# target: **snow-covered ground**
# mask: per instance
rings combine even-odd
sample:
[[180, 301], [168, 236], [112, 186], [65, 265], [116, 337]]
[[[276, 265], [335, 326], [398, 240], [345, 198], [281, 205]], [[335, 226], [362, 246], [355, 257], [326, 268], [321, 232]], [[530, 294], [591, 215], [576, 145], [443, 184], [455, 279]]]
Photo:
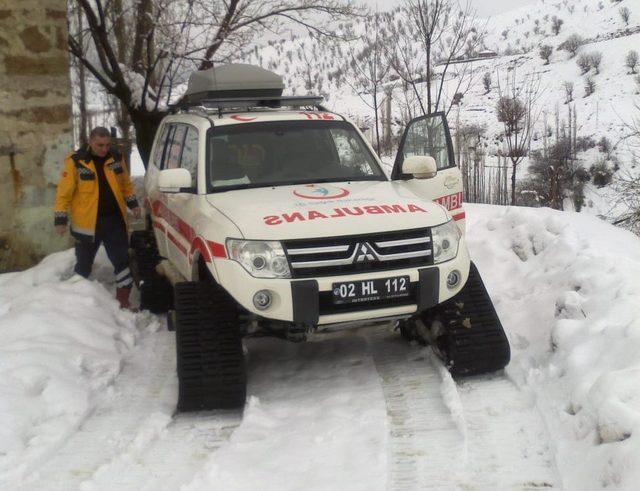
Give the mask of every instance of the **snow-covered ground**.
[[248, 339], [249, 397], [245, 411], [174, 415], [176, 385], [173, 333], [165, 331], [163, 319], [146, 313], [132, 314], [118, 310], [112, 296], [112, 278], [105, 255], [100, 255], [92, 281], [71, 276], [72, 251], [52, 255], [30, 271], [0, 275], [0, 489], [191, 489], [536, 489], [544, 486], [577, 491], [602, 488], [632, 490], [640, 480], [640, 239], [587, 215], [536, 209], [467, 205], [469, 249], [494, 300], [513, 348], [512, 362], [503, 373], [454, 381], [426, 348], [406, 345], [392, 329], [379, 327], [315, 337], [304, 345], [269, 339]]

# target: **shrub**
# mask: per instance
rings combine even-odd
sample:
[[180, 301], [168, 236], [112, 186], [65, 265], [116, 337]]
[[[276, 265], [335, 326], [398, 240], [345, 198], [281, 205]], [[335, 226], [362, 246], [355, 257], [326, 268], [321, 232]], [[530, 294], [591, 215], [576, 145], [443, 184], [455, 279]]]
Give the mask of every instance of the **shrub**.
[[600, 67], [602, 59], [602, 53], [598, 51], [594, 51], [588, 55], [588, 58], [590, 66], [594, 68], [597, 74], [601, 73], [600, 72]]
[[568, 52], [571, 59], [575, 56], [578, 50], [583, 43], [583, 39], [580, 35], [576, 34], [572, 34], [557, 48], [564, 50]]
[[599, 140], [597, 145], [600, 152], [604, 154], [609, 158], [612, 148], [612, 146], [610, 140], [605, 136], [604, 136]]
[[545, 65], [548, 65], [550, 61], [550, 58], [552, 54], [553, 50], [552, 46], [548, 45], [542, 45], [540, 48], [539, 52], [539, 56], [545, 61]]
[[569, 81], [564, 81], [563, 86], [565, 93], [565, 103], [569, 103], [573, 101], [573, 96], [574, 86], [573, 82]]
[[638, 66], [639, 58], [638, 52], [634, 50], [630, 50], [627, 54], [625, 61], [627, 67], [631, 69], [631, 73], [635, 74], [637, 66]]
[[490, 92], [491, 88], [492, 81], [491, 74], [490, 72], [485, 72], [483, 76], [483, 85], [485, 90], [485, 94], [487, 94]]
[[606, 186], [611, 183], [613, 176], [613, 171], [607, 164], [604, 160], [602, 160], [591, 166], [589, 171], [592, 178], [593, 184], [599, 188]]
[[554, 35], [558, 35], [564, 22], [563, 20], [553, 15], [552, 20], [552, 26], [551, 24], [552, 31]]
[[630, 11], [628, 7], [624, 6], [619, 9], [619, 12], [620, 16], [625, 23], [625, 26], [629, 24], [630, 15]]
[[589, 57], [587, 54], [583, 53], [577, 57], [576, 62], [581, 71], [581, 74], [586, 74], [591, 69], [591, 65]]
[[583, 152], [596, 147], [596, 143], [594, 139], [589, 136], [584, 137], [577, 137], [576, 140], [575, 147], [577, 152]]
[[583, 97], [588, 97], [594, 93], [596, 88], [596, 84], [594, 79], [592, 79], [594, 78], [590, 76], [586, 78], [584, 87], [585, 89], [585, 96]]

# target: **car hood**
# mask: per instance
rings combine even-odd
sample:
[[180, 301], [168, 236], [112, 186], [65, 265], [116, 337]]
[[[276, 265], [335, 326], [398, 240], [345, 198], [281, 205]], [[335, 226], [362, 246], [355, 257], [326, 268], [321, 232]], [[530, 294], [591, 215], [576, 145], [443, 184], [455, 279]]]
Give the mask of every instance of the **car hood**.
[[246, 239], [281, 240], [362, 234], [434, 226], [445, 222], [449, 219], [444, 207], [419, 197], [404, 187], [401, 182], [390, 181], [376, 182], [361, 182], [299, 185], [248, 189], [214, 193], [207, 196], [207, 201], [236, 224]]

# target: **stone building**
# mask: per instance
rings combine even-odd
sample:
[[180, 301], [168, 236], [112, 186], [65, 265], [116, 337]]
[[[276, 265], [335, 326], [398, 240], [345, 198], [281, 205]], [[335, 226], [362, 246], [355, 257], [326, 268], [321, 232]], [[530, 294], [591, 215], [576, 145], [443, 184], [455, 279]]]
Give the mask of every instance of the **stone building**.
[[69, 239], [55, 236], [52, 225], [52, 204], [63, 158], [72, 149], [71, 96], [67, 47], [67, 0], [0, 0], [0, 272], [21, 269], [31, 265], [46, 254], [69, 246]]

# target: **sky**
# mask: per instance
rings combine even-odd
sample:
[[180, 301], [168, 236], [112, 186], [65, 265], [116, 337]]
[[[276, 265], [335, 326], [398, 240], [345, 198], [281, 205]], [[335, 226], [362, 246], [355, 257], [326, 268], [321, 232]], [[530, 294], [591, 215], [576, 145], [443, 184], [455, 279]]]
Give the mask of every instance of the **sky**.
[[[488, 17], [508, 10], [512, 10], [534, 2], [534, 0], [471, 0], [472, 5], [477, 11], [479, 17]], [[366, 3], [375, 8], [376, 6], [381, 10], [385, 10], [393, 6], [400, 4], [402, 0], [364, 0]]]

